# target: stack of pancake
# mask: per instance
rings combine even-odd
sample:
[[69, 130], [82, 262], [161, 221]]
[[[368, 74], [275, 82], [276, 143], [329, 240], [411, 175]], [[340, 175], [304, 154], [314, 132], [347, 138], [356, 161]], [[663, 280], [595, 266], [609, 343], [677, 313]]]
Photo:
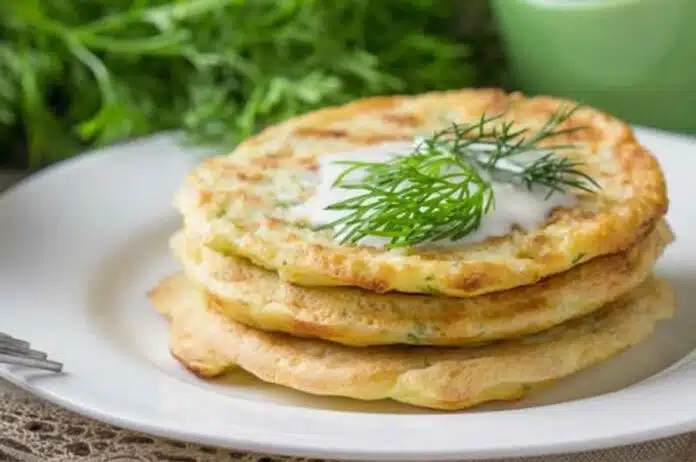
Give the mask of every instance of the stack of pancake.
[[201, 377], [215, 377], [238, 366], [262, 380], [318, 395], [342, 396], [365, 400], [389, 399], [437, 409], [463, 409], [486, 401], [516, 399], [537, 388], [611, 357], [648, 337], [660, 319], [670, 318], [675, 308], [673, 293], [651, 270], [673, 236], [663, 217], [667, 210], [666, 186], [658, 162], [634, 138], [628, 125], [593, 108], [581, 108], [565, 123], [583, 128], [560, 137], [575, 144], [587, 173], [602, 186], [596, 193], [577, 192], [573, 206], [555, 208], [537, 229], [510, 228], [510, 233], [456, 246], [389, 249], [383, 247], [340, 243], [330, 228], [317, 230], [293, 215], [292, 210], [315, 195], [321, 155], [350, 151], [382, 143], [411, 140], [453, 122], [475, 122], [484, 114], [496, 113], [535, 132], [564, 101], [493, 90], [470, 89], [440, 93], [373, 98], [315, 112], [267, 129], [240, 145], [232, 154], [206, 159], [186, 180], [174, 199], [185, 225], [171, 238], [171, 248], [183, 271], [166, 278], [148, 294], [151, 302], [172, 321], [171, 352], [181, 363]]

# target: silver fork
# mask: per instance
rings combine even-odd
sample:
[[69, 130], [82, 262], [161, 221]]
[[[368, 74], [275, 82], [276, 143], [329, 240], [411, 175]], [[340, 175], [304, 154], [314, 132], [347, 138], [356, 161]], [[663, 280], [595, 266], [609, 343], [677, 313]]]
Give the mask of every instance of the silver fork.
[[56, 372], [61, 372], [63, 367], [62, 363], [47, 359], [47, 354], [43, 352], [31, 349], [29, 342], [15, 338], [0, 332], [0, 363], [16, 365], [34, 368]]

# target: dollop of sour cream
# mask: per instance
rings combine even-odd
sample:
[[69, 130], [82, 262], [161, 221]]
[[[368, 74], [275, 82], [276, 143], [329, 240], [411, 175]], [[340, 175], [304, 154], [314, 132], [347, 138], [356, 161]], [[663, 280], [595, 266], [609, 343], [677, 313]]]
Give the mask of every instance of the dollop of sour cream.
[[[549, 216], [555, 208], [572, 206], [575, 202], [574, 196], [567, 193], [555, 193], [547, 198], [547, 190], [531, 190], [516, 184], [497, 181], [491, 181], [495, 200], [492, 209], [483, 217], [479, 228], [463, 238], [455, 241], [424, 242], [418, 247], [453, 247], [483, 241], [489, 238], [508, 234], [516, 226], [528, 231], [538, 228]], [[397, 156], [405, 155], [414, 150], [414, 144], [407, 142], [392, 142], [367, 147], [351, 151], [324, 155], [319, 157], [318, 182], [313, 196], [307, 201], [292, 208], [291, 215], [296, 219], [306, 220], [313, 226], [322, 226], [335, 221], [350, 213], [350, 210], [327, 210], [328, 205], [365, 193], [358, 190], [351, 190], [335, 187], [334, 183], [348, 166], [337, 163], [341, 161], [356, 161], [385, 162]], [[359, 240], [358, 245], [382, 248], [389, 242], [387, 238], [368, 236]], [[360, 180], [361, 170], [356, 170], [347, 178], [352, 181]]]

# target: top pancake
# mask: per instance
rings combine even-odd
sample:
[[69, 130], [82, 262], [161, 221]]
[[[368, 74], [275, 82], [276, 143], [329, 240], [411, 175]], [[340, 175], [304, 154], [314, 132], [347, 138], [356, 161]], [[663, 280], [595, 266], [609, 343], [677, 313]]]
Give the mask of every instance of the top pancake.
[[447, 249], [419, 248], [392, 250], [338, 244], [329, 230], [315, 231], [289, 217], [289, 206], [306, 201], [314, 194], [318, 156], [347, 151], [379, 143], [408, 140], [456, 122], [473, 122], [484, 114], [505, 113], [506, 119], [536, 131], [556, 109], [570, 101], [483, 89], [373, 98], [311, 113], [270, 128], [241, 144], [231, 155], [209, 158], [190, 174], [174, 202], [184, 217], [186, 227], [216, 251], [247, 257], [262, 267], [277, 271], [282, 279], [306, 286], [355, 286], [381, 293], [391, 291], [443, 294], [462, 298], [530, 284], [596, 257], [625, 250], [650, 231], [667, 209], [666, 187], [660, 166], [651, 154], [636, 141], [630, 128], [624, 123], [593, 108], [581, 108], [561, 128], [584, 126], [574, 133], [550, 139], [552, 143], [574, 142], [579, 148], [562, 152], [584, 162], [583, 170], [599, 182], [602, 188], [597, 194], [580, 193], [575, 206], [555, 209], [540, 228], [528, 231], [517, 229], [504, 236]]

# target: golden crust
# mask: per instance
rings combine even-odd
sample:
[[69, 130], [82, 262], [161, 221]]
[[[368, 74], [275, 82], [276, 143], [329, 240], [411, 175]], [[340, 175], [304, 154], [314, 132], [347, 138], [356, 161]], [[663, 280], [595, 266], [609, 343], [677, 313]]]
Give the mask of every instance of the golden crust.
[[171, 239], [171, 247], [182, 264], [189, 279], [210, 293], [212, 305], [222, 314], [238, 322], [267, 331], [286, 332], [297, 336], [320, 338], [354, 346], [386, 344], [457, 345], [490, 341], [542, 331], [576, 317], [588, 314], [636, 287], [649, 275], [653, 265], [673, 236], [665, 222], [661, 221], [653, 232], [625, 252], [599, 257], [534, 285], [468, 298], [439, 297], [401, 294], [378, 294], [355, 288], [331, 288], [298, 286], [281, 281], [275, 273], [262, 269], [243, 259], [221, 255], [180, 232]]
[[408, 140], [421, 133], [431, 131], [453, 120], [459, 122], [477, 120], [483, 112], [506, 112], [515, 123], [536, 130], [561, 105], [569, 101], [543, 97], [526, 97], [518, 93], [507, 94], [498, 90], [482, 89], [404, 96], [371, 98], [305, 115], [270, 128], [241, 144], [231, 155], [208, 159], [189, 176], [174, 200], [188, 228], [199, 235], [214, 249], [247, 257], [263, 267], [277, 271], [282, 279], [304, 285], [351, 285], [377, 292], [398, 291], [424, 294], [433, 288], [445, 295], [465, 297], [527, 285], [596, 257], [625, 250], [645, 235], [666, 212], [668, 204], [663, 174], [656, 159], [636, 141], [629, 125], [593, 108], [581, 108], [566, 124], [586, 128], [552, 142], [572, 141], [582, 148], [567, 154], [586, 162], [586, 172], [599, 181], [604, 189], [596, 195], [580, 193], [577, 207], [556, 209], [541, 228], [527, 232], [516, 230], [506, 236], [442, 251], [421, 248], [400, 252], [337, 244], [328, 231], [315, 232], [288, 218], [287, 203], [306, 201], [312, 194], [318, 156], [391, 140]]
[[675, 308], [674, 295], [666, 284], [652, 277], [636, 289], [588, 317], [577, 319], [546, 332], [518, 340], [477, 347], [446, 348], [397, 346], [354, 348], [318, 340], [297, 338], [285, 334], [263, 332], [232, 321], [210, 308], [203, 292], [199, 291], [181, 274], [164, 279], [149, 295], [152, 304], [172, 319], [171, 351], [174, 356], [191, 370], [204, 377], [221, 376], [228, 368], [239, 366], [262, 380], [318, 395], [335, 395], [365, 400], [390, 399], [425, 407], [453, 410], [467, 408], [486, 401], [516, 399], [543, 385], [574, 373], [606, 359], [634, 345], [650, 335], [657, 321], [670, 317]]

